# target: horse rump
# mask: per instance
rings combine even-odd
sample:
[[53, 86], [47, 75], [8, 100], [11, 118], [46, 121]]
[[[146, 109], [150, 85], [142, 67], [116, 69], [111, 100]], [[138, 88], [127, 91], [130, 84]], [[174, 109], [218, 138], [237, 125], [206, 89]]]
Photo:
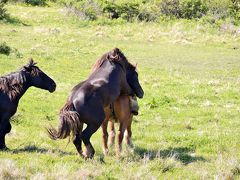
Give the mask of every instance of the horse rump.
[[67, 102], [63, 107], [60, 112], [59, 118], [60, 122], [60, 123], [57, 130], [53, 128], [52, 127], [47, 129], [49, 135], [51, 139], [55, 140], [58, 139], [63, 139], [71, 135], [71, 133], [73, 137], [77, 134], [81, 133], [83, 127], [83, 123], [80, 120], [79, 114], [75, 111], [73, 104], [71, 102]]

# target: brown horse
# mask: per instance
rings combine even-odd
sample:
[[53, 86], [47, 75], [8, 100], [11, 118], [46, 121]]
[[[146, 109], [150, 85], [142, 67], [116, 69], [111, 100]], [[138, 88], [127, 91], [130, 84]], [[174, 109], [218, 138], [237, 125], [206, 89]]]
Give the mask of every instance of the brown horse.
[[[96, 132], [103, 122], [105, 118], [104, 108], [108, 106], [116, 100], [121, 95], [131, 95], [136, 94], [139, 98], [143, 97], [144, 93], [138, 80], [138, 76], [134, 66], [130, 64], [122, 52], [117, 47], [111, 51], [103, 55], [98, 64], [98, 68], [88, 77], [88, 79], [80, 83], [74, 87], [66, 103], [60, 112], [60, 123], [57, 131], [54, 128], [48, 129], [49, 134], [52, 139], [64, 139], [72, 134], [74, 138], [73, 142], [79, 154], [87, 158], [93, 158], [95, 151], [90, 141], [91, 136]], [[86, 152], [83, 154], [82, 147], [82, 140], [86, 148]], [[87, 128], [82, 131], [83, 123], [87, 124]]]
[[[104, 109], [106, 117], [102, 125], [102, 130], [103, 152], [105, 155], [108, 154], [108, 145], [110, 146], [114, 145], [116, 132], [115, 131], [114, 122], [118, 122], [120, 124], [117, 136], [116, 153], [120, 154], [122, 150], [122, 143], [124, 135], [125, 130], [127, 133], [125, 137], [126, 143], [129, 147], [132, 147], [132, 139], [131, 141], [132, 133], [131, 128], [133, 116], [130, 106], [130, 98], [132, 97], [126, 96], [121, 96], [113, 103], [113, 107], [108, 107]], [[107, 129], [109, 123], [110, 132], [108, 136], [108, 130]], [[114, 109], [114, 115], [112, 115], [112, 109]], [[109, 140], [108, 141], [108, 137], [109, 135]]]
[[[137, 101], [134, 96], [134, 98], [130, 96], [119, 96], [116, 101], [110, 105], [104, 108], [105, 116], [105, 118], [102, 124], [102, 137], [103, 151], [104, 155], [107, 155], [109, 150], [108, 149], [108, 145], [111, 146], [115, 143], [115, 136], [116, 134], [115, 129], [114, 122], [118, 122], [120, 124], [117, 136], [117, 140], [116, 151], [117, 154], [120, 154], [122, 150], [122, 142], [124, 135], [125, 130], [126, 132], [125, 137], [126, 143], [129, 147], [133, 146], [131, 138], [132, 134], [131, 128], [133, 116], [133, 112], [135, 116], [136, 115], [138, 114], [138, 108]], [[97, 71], [95, 70], [100, 67], [98, 67], [99, 62], [97, 62], [102, 60], [100, 59], [96, 61], [92, 68], [92, 72]], [[109, 134], [107, 130], [109, 124], [110, 133]]]

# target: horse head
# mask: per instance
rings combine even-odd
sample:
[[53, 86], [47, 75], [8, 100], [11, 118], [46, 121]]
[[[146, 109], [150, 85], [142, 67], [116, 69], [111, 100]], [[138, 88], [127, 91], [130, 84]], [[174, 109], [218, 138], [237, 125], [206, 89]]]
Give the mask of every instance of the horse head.
[[136, 66], [135, 66], [130, 63], [129, 62], [125, 56], [121, 51], [120, 49], [116, 48], [115, 48], [111, 51], [110, 51], [108, 55], [110, 60], [119, 63], [125, 69], [126, 73], [126, 78], [129, 85], [133, 91], [136, 96], [140, 98], [143, 98], [144, 92], [139, 82], [137, 70], [136, 72]]
[[139, 82], [138, 75], [137, 70], [136, 72], [136, 67], [129, 63], [129, 66], [127, 68], [126, 75], [127, 81], [129, 85], [134, 92], [138, 98], [143, 98], [144, 94], [144, 92]]
[[30, 78], [30, 85], [35, 87], [47, 90], [50, 92], [54, 92], [56, 88], [56, 83], [47, 75], [38, 67], [36, 65], [37, 63], [33, 61], [32, 57], [31, 59], [30, 57], [29, 62], [27, 65], [23, 66], [24, 71]]

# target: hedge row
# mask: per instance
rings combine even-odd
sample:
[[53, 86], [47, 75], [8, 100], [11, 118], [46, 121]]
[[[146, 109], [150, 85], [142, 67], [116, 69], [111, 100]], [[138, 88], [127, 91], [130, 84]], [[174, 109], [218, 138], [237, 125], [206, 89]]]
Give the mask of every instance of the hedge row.
[[[240, 0], [173, 0], [134, 0], [130, 1], [124, 0], [49, 0], [59, 3], [63, 4], [68, 10], [70, 12], [82, 19], [89, 20], [95, 20], [99, 18], [116, 19], [123, 19], [127, 21], [132, 21], [136, 20], [143, 21], [156, 21], [162, 18], [173, 18], [194, 19], [198, 19], [206, 16], [211, 17], [213, 21], [227, 18], [231, 19], [235, 22], [240, 22]], [[41, 6], [46, 5], [46, 0], [9, 0], [12, 1], [18, 1], [27, 3], [33, 5], [37, 5]], [[5, 12], [5, 11], [1, 2], [0, 7], [0, 19]]]
[[216, 20], [228, 18], [231, 18], [235, 21], [240, 21], [240, 0], [179, 0], [141, 0], [129, 1], [120, 0], [116, 1], [102, 0], [60, 0], [60, 2], [66, 6], [69, 10], [82, 19], [92, 20], [96, 20], [100, 17], [111, 19], [116, 19], [121, 18], [128, 21], [138, 20], [143, 21], [156, 21], [160, 18], [165, 17], [175, 18], [192, 19], [201, 18], [207, 16], [212, 16]]

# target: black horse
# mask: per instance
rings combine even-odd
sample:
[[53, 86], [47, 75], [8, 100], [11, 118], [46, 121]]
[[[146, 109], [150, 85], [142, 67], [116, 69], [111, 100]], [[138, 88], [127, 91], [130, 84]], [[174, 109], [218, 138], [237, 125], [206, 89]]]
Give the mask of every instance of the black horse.
[[[90, 78], [74, 87], [66, 103], [60, 112], [60, 124], [57, 131], [52, 128], [47, 130], [53, 140], [66, 138], [72, 134], [74, 138], [73, 142], [79, 154], [86, 158], [92, 158], [95, 152], [90, 141], [92, 134], [96, 132], [105, 118], [104, 107], [109, 106], [109, 104], [113, 102], [121, 95], [132, 95], [136, 94], [139, 98], [143, 97], [144, 93], [138, 81], [138, 75], [134, 66], [130, 64], [122, 52], [117, 47], [111, 51], [103, 55], [96, 66], [100, 66], [88, 77]], [[86, 152], [83, 154], [82, 148], [82, 140], [86, 147]], [[86, 128], [82, 133], [83, 123], [87, 124]]]
[[22, 97], [29, 87], [34, 86], [38, 88], [44, 89], [49, 91], [50, 92], [54, 92], [56, 88], [56, 86], [55, 82], [37, 67], [35, 61], [34, 63], [32, 59], [30, 59], [29, 63], [21, 68], [19, 71], [11, 73], [11, 74], [1, 77], [0, 78], [0, 150], [6, 150], [7, 148], [5, 144], [5, 135], [11, 131], [11, 129], [10, 118], [16, 113], [19, 101], [21, 97]]

